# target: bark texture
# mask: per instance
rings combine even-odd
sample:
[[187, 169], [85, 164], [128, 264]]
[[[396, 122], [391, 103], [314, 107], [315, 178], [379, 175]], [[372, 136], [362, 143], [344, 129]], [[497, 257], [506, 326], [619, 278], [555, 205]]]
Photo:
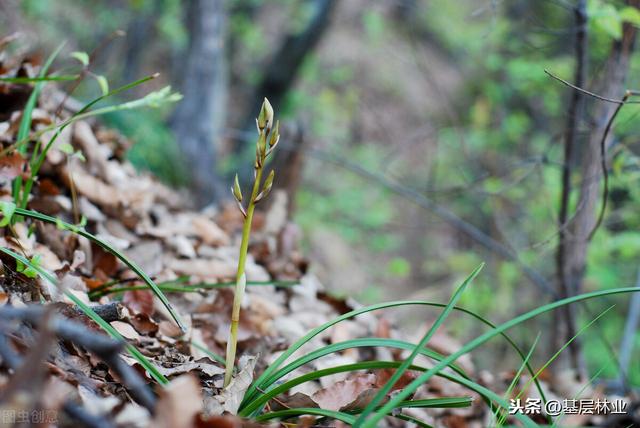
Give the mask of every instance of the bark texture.
[[[596, 224], [601, 193], [602, 168], [601, 163], [601, 142], [607, 125], [618, 106], [613, 103], [596, 101], [591, 116], [593, 120], [589, 135], [579, 153], [581, 160], [579, 171], [581, 178], [578, 201], [574, 215], [563, 228], [567, 227], [564, 233], [564, 246], [561, 250], [559, 268], [562, 297], [575, 295], [581, 293], [586, 266], [586, 260], [590, 236]], [[636, 28], [626, 22], [623, 27], [623, 35], [621, 39], [614, 42], [611, 49], [601, 76], [600, 83], [594, 92], [604, 97], [622, 100], [625, 90], [625, 83], [629, 69], [629, 62], [634, 48], [637, 32]], [[567, 328], [565, 337], [562, 338], [564, 343], [576, 333]], [[640, 0], [628, 0], [626, 4], [636, 7], [640, 6]], [[609, 146], [613, 133], [610, 132], [604, 147]], [[575, 349], [573, 359], [577, 358], [578, 353]]]
[[224, 122], [224, 117], [226, 94], [226, 77], [224, 53], [225, 25], [224, 0], [190, 0], [189, 5], [188, 28], [190, 28], [190, 42], [182, 66], [183, 79], [181, 89], [184, 99], [177, 107], [171, 119], [171, 126], [186, 163], [195, 200], [198, 206], [203, 206], [220, 200], [224, 194], [222, 183], [216, 172], [216, 154], [215, 145], [221, 134], [221, 128]]

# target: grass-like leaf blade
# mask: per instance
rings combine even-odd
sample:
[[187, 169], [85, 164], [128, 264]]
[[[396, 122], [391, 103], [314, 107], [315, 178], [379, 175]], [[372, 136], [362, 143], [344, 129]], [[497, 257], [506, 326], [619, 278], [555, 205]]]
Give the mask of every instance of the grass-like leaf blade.
[[15, 214], [53, 224], [62, 226], [75, 233], [88, 239], [105, 250], [111, 253], [120, 260], [143, 280], [160, 300], [182, 331], [185, 332], [186, 328], [171, 304], [163, 293], [154, 282], [136, 263], [129, 259], [122, 253], [109, 243], [79, 227], [62, 221], [53, 217], [34, 211], [20, 208], [16, 208]]
[[467, 287], [478, 274], [485, 264], [481, 264], [461, 283], [452, 296], [449, 302], [433, 324], [415, 347], [409, 356], [402, 363], [385, 384], [376, 394], [371, 401], [363, 411], [356, 421], [356, 423], [361, 423], [368, 415], [374, 411], [377, 407], [386, 397], [393, 387], [413, 362], [416, 357], [425, 346], [449, 315]]
[[438, 363], [432, 368], [420, 376], [386, 403], [383, 407], [363, 423], [355, 426], [361, 426], [367, 428], [373, 428], [377, 426], [378, 422], [396, 407], [398, 403], [405, 399], [414, 392], [421, 385], [427, 381], [435, 374], [442, 370], [448, 363], [453, 362], [465, 354], [477, 348], [501, 333], [517, 325], [542, 314], [572, 303], [578, 302], [600, 297], [618, 294], [636, 292], [640, 291], [637, 287], [629, 287], [604, 290], [591, 292], [559, 300], [539, 307], [500, 325], [488, 332], [467, 343], [457, 351]]
[[[128, 343], [120, 333], [107, 322], [100, 317], [95, 311], [76, 296], [66, 290], [62, 290], [67, 297], [75, 304], [79, 307], [81, 311], [87, 315], [112, 337], [125, 343], [125, 346], [128, 351], [155, 380], [162, 385], [168, 384], [166, 377], [160, 373], [154, 365], [132, 345]], [[8, 248], [0, 247], [0, 252], [4, 253], [37, 271], [40, 276], [56, 287], [60, 288], [56, 278], [39, 266], [33, 263], [25, 257], [14, 252]]]

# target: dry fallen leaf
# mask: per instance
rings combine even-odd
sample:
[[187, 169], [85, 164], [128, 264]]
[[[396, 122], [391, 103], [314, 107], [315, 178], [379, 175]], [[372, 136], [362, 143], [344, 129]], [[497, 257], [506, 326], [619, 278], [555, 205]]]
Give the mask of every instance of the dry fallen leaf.
[[13, 152], [4, 156], [0, 157], [0, 182], [10, 181], [19, 176], [24, 176], [26, 171], [25, 170], [27, 163], [20, 153], [16, 152]]
[[138, 333], [130, 324], [120, 321], [114, 321], [109, 324], [113, 327], [125, 338], [130, 340], [137, 341], [140, 339], [140, 335]]
[[198, 372], [210, 378], [225, 374], [224, 373], [224, 369], [214, 364], [208, 358], [203, 358], [199, 360], [176, 365], [172, 367], [158, 367], [158, 370], [164, 375], [168, 377], [193, 372]]
[[224, 411], [228, 412], [234, 415], [236, 414], [246, 391], [252, 382], [255, 366], [257, 361], [256, 357], [250, 356], [242, 356], [238, 365], [239, 369], [238, 374], [234, 377], [230, 383], [215, 399], [221, 404]]
[[128, 318], [129, 323], [134, 327], [137, 332], [143, 335], [148, 335], [153, 336], [159, 329], [159, 325], [145, 313], [138, 313]]
[[129, 291], [126, 291], [123, 296], [122, 302], [133, 314], [140, 313], [144, 314], [150, 317], [154, 312], [154, 297], [152, 292], [148, 290], [133, 290]]
[[356, 374], [348, 379], [334, 383], [333, 385], [318, 391], [311, 398], [318, 404], [320, 408], [337, 411], [353, 402], [360, 394], [375, 387], [376, 376], [372, 374]]
[[160, 392], [160, 397], [156, 409], [156, 414], [153, 421], [153, 426], [159, 428], [192, 428], [198, 415], [202, 408], [202, 401], [200, 385], [198, 381], [193, 375], [185, 374], [173, 380], [164, 388]]

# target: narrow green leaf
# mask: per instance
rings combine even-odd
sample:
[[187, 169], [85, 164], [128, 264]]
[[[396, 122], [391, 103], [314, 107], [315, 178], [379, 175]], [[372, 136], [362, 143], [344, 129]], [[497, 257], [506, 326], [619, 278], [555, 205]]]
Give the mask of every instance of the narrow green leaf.
[[393, 417], [409, 422], [416, 424], [418, 427], [423, 428], [434, 428], [434, 427], [412, 416], [405, 414], [400, 413], [398, 414], [393, 415]]
[[[513, 377], [512, 381], [504, 394], [505, 399], [511, 396], [512, 391], [519, 382], [523, 371], [526, 366], [526, 364], [530, 359], [536, 347], [541, 336], [539, 332], [526, 357], [525, 361], [523, 361], [515, 375]], [[496, 425], [499, 427], [504, 423], [507, 417], [507, 413], [502, 413]]]
[[[38, 131], [38, 136], [47, 131], [56, 130], [56, 131], [39, 155], [32, 157], [30, 176], [22, 190], [22, 199], [19, 200], [20, 189], [22, 188], [22, 180], [20, 176], [14, 182], [14, 200], [19, 204], [21, 208], [26, 208], [31, 189], [40, 169], [46, 158], [47, 153], [63, 130], [72, 123], [87, 117], [103, 114], [114, 111], [128, 103], [87, 112], [91, 107], [102, 100], [153, 79], [157, 75], [151, 75], [113, 90], [108, 93], [93, 100], [87, 104], [70, 118], [60, 124], [55, 124]], [[20, 150], [24, 150], [24, 145], [28, 140], [28, 133], [24, 139], [18, 138], [14, 146]], [[137, 103], [133, 108], [141, 107]]]
[[638, 287], [628, 287], [597, 291], [563, 299], [541, 306], [500, 325], [492, 330], [467, 343], [460, 349], [437, 364], [432, 368], [420, 376], [386, 403], [383, 407], [360, 426], [367, 428], [372, 428], [376, 427], [379, 421], [384, 418], [386, 414], [393, 410], [397, 404], [405, 399], [414, 392], [421, 385], [427, 381], [435, 374], [442, 370], [447, 364], [456, 360], [465, 354], [477, 348], [499, 334], [513, 327], [537, 316], [550, 311], [569, 304], [582, 301], [605, 296], [626, 293], [638, 292]]
[[[34, 109], [41, 90], [45, 82], [38, 82], [35, 86], [23, 110], [22, 117], [16, 139], [19, 141], [27, 139], [31, 127], [32, 115]], [[50, 67], [64, 46], [63, 42], [51, 54], [43, 65], [40, 71], [39, 77], [45, 77]], [[19, 151], [24, 155], [26, 152], [26, 148]]]
[[481, 264], [468, 276], [456, 290], [447, 305], [433, 324], [415, 347], [410, 355], [393, 374], [390, 378], [376, 394], [358, 418], [356, 424], [362, 423], [368, 415], [375, 411], [376, 407], [384, 400], [397, 382], [413, 362], [415, 358], [433, 336], [437, 330], [444, 322], [453, 309], [455, 305], [462, 295], [466, 288], [478, 274], [485, 264]]
[[[399, 367], [402, 362], [392, 361], [366, 361], [362, 362], [338, 366], [307, 373], [276, 386], [263, 393], [263, 395], [256, 399], [257, 405], [251, 403], [252, 407], [259, 409], [263, 407], [268, 401], [282, 393], [287, 391], [298, 385], [324, 377], [339, 373], [352, 372], [363, 370], [390, 369]], [[500, 396], [487, 388], [479, 384], [468, 379], [441, 371], [436, 375], [443, 378], [462, 385], [469, 389], [478, 393], [487, 403], [494, 403], [507, 411], [509, 407], [509, 403]], [[527, 426], [534, 426], [527, 415], [517, 414], [513, 416], [522, 422]], [[425, 372], [426, 368], [418, 366], [410, 366], [411, 370]], [[256, 416], [254, 412], [240, 412], [239, 415], [246, 417], [251, 415]], [[410, 401], [401, 401], [393, 409], [400, 408]]]
[[[75, 304], [88, 316], [102, 328], [112, 337], [125, 343], [128, 351], [155, 380], [162, 385], [169, 384], [168, 380], [162, 375], [152, 363], [133, 346], [128, 343], [109, 323], [104, 320], [89, 306], [72, 293], [67, 290], [62, 290], [67, 297]], [[56, 279], [48, 272], [37, 265], [33, 264], [25, 257], [14, 252], [8, 248], [0, 247], [0, 251], [12, 257], [17, 261], [29, 266], [36, 271], [44, 279], [58, 288], [60, 288]]]
[[[338, 323], [344, 320], [352, 318], [358, 315], [379, 310], [410, 305], [420, 305], [444, 308], [446, 304], [414, 300], [412, 301], [395, 301], [377, 304], [357, 309], [342, 315], [312, 330], [293, 344], [279, 357], [254, 381], [245, 394], [241, 407], [241, 409], [257, 395], [259, 389], [264, 389], [265, 385], [273, 375], [273, 374], [290, 356], [311, 339], [325, 330]], [[463, 308], [455, 307], [455, 310], [460, 311], [473, 317], [493, 329], [497, 327], [495, 325], [483, 317], [473, 312]], [[525, 360], [525, 355], [519, 347], [505, 332], [500, 334], [518, 354], [522, 360]], [[535, 384], [545, 404], [547, 400], [543, 389], [536, 378]], [[533, 376], [535, 372], [527, 361], [527, 370]]]
[[168, 311], [176, 323], [184, 333], [186, 329], [182, 321], [173, 308], [173, 307], [164, 294], [150, 277], [134, 262], [129, 259], [122, 253], [110, 244], [88, 232], [83, 228], [67, 223], [53, 217], [48, 216], [35, 211], [28, 210], [20, 208], [16, 208], [16, 214], [56, 225], [61, 225], [71, 231], [90, 240], [119, 259], [145, 282], [159, 299]]
[[580, 329], [576, 334], [565, 343], [560, 348], [552, 357], [548, 359], [544, 365], [537, 371], [533, 378], [528, 381], [522, 389], [518, 395], [517, 398], [521, 397], [522, 395], [527, 389], [533, 380], [539, 377], [542, 372], [554, 361], [555, 361], [560, 354], [574, 341], [583, 333], [602, 317], [612, 309], [616, 306], [614, 304], [606, 309]]
[[57, 81], [70, 81], [75, 80], [80, 76], [76, 75], [48, 75], [50, 76], [26, 77], [0, 77], [0, 82], [10, 83], [15, 84], [28, 84], [40, 82]]
[[[263, 383], [260, 389], [265, 392], [260, 395], [255, 395], [251, 397], [244, 396], [249, 401], [245, 407], [241, 407], [240, 416], [249, 416], [254, 413], [267, 403], [271, 398], [275, 397], [269, 389], [276, 382], [303, 365], [327, 355], [347, 349], [351, 349], [359, 347], [383, 347], [414, 350], [416, 346], [410, 343], [392, 339], [378, 338], [360, 338], [329, 345], [314, 351], [295, 360], [288, 364], [279, 371], [273, 374], [267, 381]], [[426, 348], [422, 348], [419, 353], [436, 361], [440, 361], [445, 357], [437, 353]], [[456, 372], [468, 379], [467, 374], [453, 363], [450, 367]]]
[[[261, 389], [264, 390], [298, 368], [327, 355], [349, 349], [353, 349], [363, 347], [381, 347], [411, 350], [415, 349], [415, 345], [410, 343], [399, 340], [382, 338], [359, 338], [328, 345], [313, 351], [285, 365], [283, 368], [276, 372], [262, 383]], [[439, 361], [444, 358], [442, 355], [427, 348], [423, 348], [419, 352], [425, 356], [433, 359]], [[469, 378], [463, 369], [454, 364], [449, 367], [463, 377]]]
[[[93, 100], [87, 104], [80, 110], [70, 118], [61, 123], [48, 126], [36, 132], [36, 136], [39, 136], [47, 132], [58, 129], [56, 133], [49, 142], [48, 145], [51, 145], [62, 129], [70, 124], [87, 116], [82, 116], [93, 106], [103, 100], [111, 96], [113, 96], [154, 79], [158, 74], [154, 74], [140, 79], [110, 91], [107, 95], [103, 95]], [[4, 154], [7, 150], [15, 148], [21, 149], [28, 141], [28, 134], [21, 138], [17, 138], [15, 143], [4, 149], [0, 153]], [[94, 111], [93, 115], [101, 114]], [[111, 111], [114, 109], [111, 106]]]

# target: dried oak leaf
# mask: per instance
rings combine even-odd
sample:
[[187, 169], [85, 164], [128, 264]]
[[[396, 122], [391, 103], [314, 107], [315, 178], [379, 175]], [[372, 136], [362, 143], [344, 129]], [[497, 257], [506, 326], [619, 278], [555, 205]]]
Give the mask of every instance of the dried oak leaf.
[[103, 279], [110, 278], [116, 275], [119, 266], [117, 257], [111, 253], [92, 243], [91, 248], [93, 263], [93, 274]]

